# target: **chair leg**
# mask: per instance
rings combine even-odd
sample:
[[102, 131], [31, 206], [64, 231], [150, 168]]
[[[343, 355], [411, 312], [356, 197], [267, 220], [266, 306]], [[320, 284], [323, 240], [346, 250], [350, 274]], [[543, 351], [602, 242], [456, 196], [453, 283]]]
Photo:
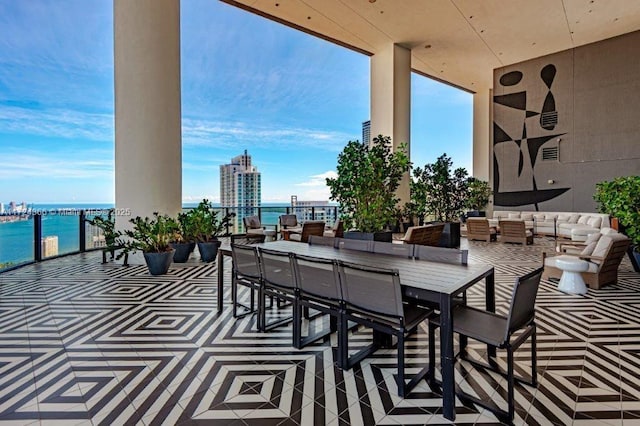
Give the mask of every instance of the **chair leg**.
[[235, 319], [237, 316], [237, 287], [236, 278], [232, 277], [231, 291], [232, 309], [232, 314]]
[[429, 323], [428, 330], [428, 344], [429, 362], [429, 370], [427, 374], [427, 382], [432, 384], [435, 378], [436, 359], [435, 348], [435, 329], [436, 327]]
[[348, 369], [348, 321], [345, 315], [341, 315], [338, 336], [338, 359], [339, 367], [344, 370]]
[[508, 418], [511, 425], [513, 422], [515, 410], [514, 393], [514, 358], [513, 349], [510, 345], [507, 348], [507, 364], [508, 372], [507, 376], [508, 388], [508, 393], [507, 397], [508, 405]]
[[261, 285], [258, 291], [258, 316], [257, 325], [258, 331], [263, 332], [265, 331], [266, 311], [266, 295], [263, 287]]
[[398, 365], [397, 366], [398, 372], [397, 377], [398, 395], [403, 398], [405, 397], [405, 381], [404, 372], [405, 368], [404, 361], [404, 331], [400, 331], [402, 332], [397, 335], [398, 342], [397, 343], [397, 354], [398, 358], [397, 361]]
[[297, 349], [302, 349], [302, 335], [301, 337], [302, 331], [301, 332], [302, 324], [302, 313], [303, 307], [299, 302], [295, 301], [292, 308], [293, 312], [293, 322], [292, 326], [293, 330], [293, 346]]
[[538, 383], [537, 378], [537, 342], [536, 344], [537, 336], [536, 327], [535, 322], [532, 326], [533, 328], [531, 338], [531, 355], [532, 369], [531, 373], [532, 379], [531, 384], [536, 387]]

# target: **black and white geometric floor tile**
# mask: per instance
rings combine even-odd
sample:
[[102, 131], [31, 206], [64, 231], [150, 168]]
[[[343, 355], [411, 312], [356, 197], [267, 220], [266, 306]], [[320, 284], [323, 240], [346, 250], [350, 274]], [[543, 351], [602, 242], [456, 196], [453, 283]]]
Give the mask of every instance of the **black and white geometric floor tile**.
[[[215, 264], [174, 265], [167, 276], [151, 277], [144, 266], [101, 265], [99, 253], [60, 258], [0, 274], [0, 424], [131, 424], [298, 425], [449, 424], [440, 414], [441, 399], [422, 383], [404, 399], [396, 397], [394, 349], [381, 350], [348, 372], [334, 367], [335, 341], [321, 342], [299, 351], [290, 347], [291, 328], [283, 327], [264, 334], [255, 332], [255, 316], [234, 320], [228, 307], [219, 314], [215, 311], [217, 270]], [[625, 259], [620, 269], [619, 284], [580, 297], [560, 293], [553, 282], [544, 282], [537, 297], [539, 385], [536, 389], [520, 385], [516, 387], [517, 423], [536, 425], [594, 424], [615, 425], [640, 423], [640, 279]], [[470, 260], [495, 264], [497, 311], [505, 312], [515, 278], [541, 265], [542, 251], [554, 248], [552, 239], [536, 239], [536, 245], [525, 247], [495, 243], [469, 242]], [[460, 361], [456, 375], [459, 386], [481, 397], [504, 403], [505, 383], [503, 377], [474, 369]], [[426, 360], [427, 345], [426, 330], [423, 326], [407, 345], [408, 372], [418, 371]], [[498, 424], [491, 413], [457, 403], [456, 424]], [[528, 372], [531, 362], [527, 344], [517, 355], [517, 371]], [[474, 286], [468, 293], [470, 303], [484, 306], [483, 285]], [[366, 330], [356, 330], [352, 341], [366, 343], [371, 333]], [[469, 344], [472, 355], [483, 357], [483, 345]], [[229, 300], [229, 285], [225, 286], [225, 300]], [[499, 353], [498, 362], [504, 365], [504, 357]]]

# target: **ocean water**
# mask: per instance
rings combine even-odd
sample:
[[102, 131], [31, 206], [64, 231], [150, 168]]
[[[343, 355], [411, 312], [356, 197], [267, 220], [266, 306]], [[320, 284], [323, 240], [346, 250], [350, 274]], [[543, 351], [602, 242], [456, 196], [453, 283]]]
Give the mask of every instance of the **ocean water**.
[[[42, 213], [42, 237], [58, 236], [58, 254], [70, 253], [79, 250], [79, 213], [81, 209], [93, 211], [106, 210], [114, 206], [107, 204], [40, 204], [32, 205], [33, 210]], [[15, 264], [34, 260], [34, 219], [25, 220], [7, 223], [0, 223], [0, 270], [3, 264]], [[274, 225], [278, 223], [278, 217], [286, 212], [287, 204], [263, 204], [261, 208], [262, 224], [267, 225]], [[184, 208], [196, 207], [197, 203], [183, 205]]]

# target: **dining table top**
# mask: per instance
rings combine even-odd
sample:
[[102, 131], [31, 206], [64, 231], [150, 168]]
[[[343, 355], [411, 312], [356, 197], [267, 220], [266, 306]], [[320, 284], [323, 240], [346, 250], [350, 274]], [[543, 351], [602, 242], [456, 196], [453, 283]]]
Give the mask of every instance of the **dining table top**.
[[456, 294], [469, 285], [493, 273], [494, 269], [492, 265], [482, 263], [454, 264], [423, 260], [385, 254], [354, 250], [334, 248], [330, 246], [316, 245], [290, 241], [278, 240], [279, 241], [257, 244], [256, 247], [324, 259], [332, 259], [375, 267], [395, 269], [399, 270], [401, 285], [442, 294]]

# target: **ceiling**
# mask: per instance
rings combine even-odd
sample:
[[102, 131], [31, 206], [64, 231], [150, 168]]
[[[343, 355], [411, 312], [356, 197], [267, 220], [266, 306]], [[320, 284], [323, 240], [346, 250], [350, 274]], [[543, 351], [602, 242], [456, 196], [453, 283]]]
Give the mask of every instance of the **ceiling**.
[[473, 92], [493, 87], [493, 69], [635, 31], [640, 29], [640, 1], [634, 0], [221, 0], [227, 3], [315, 35], [366, 54], [374, 54], [388, 43], [397, 43], [412, 50], [412, 68], [417, 72]]

